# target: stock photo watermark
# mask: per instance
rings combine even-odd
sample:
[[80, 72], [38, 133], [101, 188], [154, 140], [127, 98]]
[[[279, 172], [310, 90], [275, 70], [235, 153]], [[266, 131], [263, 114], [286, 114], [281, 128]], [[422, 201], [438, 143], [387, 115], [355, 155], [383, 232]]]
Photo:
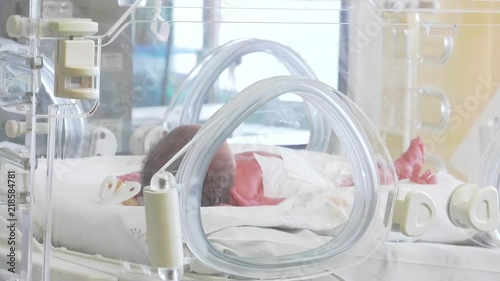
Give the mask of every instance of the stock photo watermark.
[[6, 178], [4, 184], [6, 185], [7, 195], [7, 219], [8, 225], [5, 226], [8, 230], [8, 239], [7, 237], [8, 250], [6, 256], [7, 263], [9, 272], [16, 273], [16, 226], [17, 222], [16, 207], [16, 193], [17, 188], [16, 183], [16, 171], [7, 170], [6, 173]]

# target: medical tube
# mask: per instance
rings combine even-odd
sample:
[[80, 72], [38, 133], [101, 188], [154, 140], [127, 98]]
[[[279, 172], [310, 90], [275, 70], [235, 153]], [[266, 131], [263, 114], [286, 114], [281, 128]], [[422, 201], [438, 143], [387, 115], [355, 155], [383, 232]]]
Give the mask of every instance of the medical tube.
[[[248, 87], [236, 96], [214, 115], [207, 122], [200, 130], [198, 139], [186, 153], [177, 174], [178, 181], [184, 185], [181, 191], [181, 220], [185, 241], [193, 253], [211, 267], [234, 275], [256, 278], [277, 278], [285, 276], [307, 276], [320, 271], [324, 274], [352, 263], [358, 257], [366, 257], [384, 241], [391, 225], [391, 212], [395, 199], [393, 195], [397, 193], [397, 186], [389, 186], [384, 198], [379, 198], [382, 192], [379, 186], [379, 181], [373, 149], [375, 144], [378, 153], [390, 163], [390, 156], [380, 136], [373, 125], [357, 106], [336, 90], [316, 80], [299, 77], [286, 76], [264, 79]], [[350, 218], [336, 237], [318, 249], [300, 254], [280, 257], [264, 257], [257, 259], [248, 259], [224, 255], [213, 248], [205, 236], [201, 222], [200, 207], [203, 179], [211, 160], [222, 143], [245, 119], [261, 106], [280, 95], [291, 92], [295, 93], [318, 109], [344, 145], [353, 167], [356, 194]], [[394, 166], [388, 164], [394, 178], [396, 178]], [[318, 265], [324, 269], [318, 271]]]
[[[165, 127], [170, 130], [176, 127], [180, 124], [194, 124], [198, 122], [202, 106], [206, 96], [213, 85], [225, 69], [232, 65], [235, 61], [248, 54], [261, 52], [270, 54], [282, 62], [292, 75], [316, 79], [316, 76], [310, 67], [300, 55], [287, 46], [272, 41], [257, 39], [244, 39], [232, 41], [219, 47], [213, 51], [189, 73], [186, 79], [177, 91], [169, 105], [165, 118]], [[324, 120], [315, 108], [309, 106], [308, 108], [311, 125], [311, 134], [308, 149], [316, 151], [325, 151], [329, 147], [330, 135], [331, 133]], [[175, 108], [182, 108], [179, 124], [177, 121], [178, 116], [171, 116], [177, 112]]]

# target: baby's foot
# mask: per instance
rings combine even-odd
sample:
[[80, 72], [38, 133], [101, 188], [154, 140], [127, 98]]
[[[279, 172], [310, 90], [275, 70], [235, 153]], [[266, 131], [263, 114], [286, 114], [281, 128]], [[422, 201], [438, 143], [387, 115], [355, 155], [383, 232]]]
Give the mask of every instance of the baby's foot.
[[424, 145], [421, 139], [418, 137], [413, 139], [408, 149], [394, 163], [399, 180], [407, 179], [411, 177], [413, 173], [414, 167], [417, 165], [422, 166], [424, 162]]
[[[420, 175], [424, 161], [424, 145], [420, 137], [418, 137], [412, 140], [409, 147], [394, 163], [397, 175], [399, 180], [409, 179], [413, 182], [421, 184], [433, 184], [437, 182], [436, 177], [430, 170], [426, 171], [423, 175]], [[379, 165], [378, 167], [381, 184], [390, 184], [394, 183], [393, 176], [385, 169]], [[339, 183], [340, 187], [354, 186], [353, 175], [343, 175]]]
[[422, 167], [424, 163], [424, 145], [422, 140], [418, 137], [413, 139], [407, 151], [399, 158], [395, 162], [395, 166], [396, 170], [399, 180], [409, 179], [413, 182], [421, 184], [435, 184], [437, 181], [436, 176], [431, 172], [433, 171], [427, 170], [422, 176], [421, 173]]
[[421, 174], [422, 166], [420, 165], [415, 165], [410, 178], [411, 181], [420, 184], [434, 184], [438, 181], [437, 180], [436, 176], [431, 172], [433, 171], [427, 170], [423, 175], [419, 175]]

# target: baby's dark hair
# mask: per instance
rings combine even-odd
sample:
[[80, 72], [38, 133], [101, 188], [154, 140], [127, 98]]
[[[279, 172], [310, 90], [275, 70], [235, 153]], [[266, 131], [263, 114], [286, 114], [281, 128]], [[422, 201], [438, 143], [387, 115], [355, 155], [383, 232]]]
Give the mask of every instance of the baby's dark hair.
[[[235, 168], [233, 159], [227, 143], [224, 143], [214, 157], [208, 169], [204, 180], [201, 204], [203, 206], [212, 206], [230, 204], [230, 189], [233, 185], [234, 179]], [[162, 137], [158, 143], [151, 147], [143, 163], [141, 174], [141, 182], [143, 187], [148, 186], [153, 175], [186, 145], [193, 138], [200, 128], [200, 125], [188, 125], [178, 127]], [[184, 156], [180, 156], [167, 170], [175, 175], [179, 168]]]

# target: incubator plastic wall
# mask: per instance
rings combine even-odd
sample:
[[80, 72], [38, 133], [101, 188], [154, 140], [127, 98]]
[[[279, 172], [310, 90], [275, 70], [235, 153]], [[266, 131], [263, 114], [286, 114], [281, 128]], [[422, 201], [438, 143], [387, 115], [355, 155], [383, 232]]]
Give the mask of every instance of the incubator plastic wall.
[[278, 0], [240, 1], [212, 0], [161, 1], [157, 0], [29, 0], [3, 2], [0, 14], [0, 233], [0, 280], [225, 280], [229, 279], [396, 280], [499, 280], [500, 237], [499, 190], [500, 97], [497, 46], [500, 39], [500, 4], [494, 1]]

